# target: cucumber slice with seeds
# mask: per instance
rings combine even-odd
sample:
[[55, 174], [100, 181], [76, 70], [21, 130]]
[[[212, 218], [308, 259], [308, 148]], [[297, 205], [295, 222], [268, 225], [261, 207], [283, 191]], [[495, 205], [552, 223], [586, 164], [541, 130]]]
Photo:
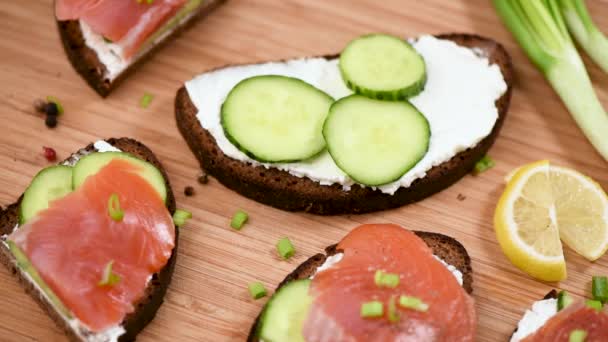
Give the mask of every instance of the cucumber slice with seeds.
[[383, 101], [372, 99], [359, 95], [351, 95], [336, 102], [332, 105], [324, 126], [323, 133], [327, 143], [329, 152], [338, 166], [356, 182], [370, 186], [377, 186], [389, 183], [398, 179], [419, 162], [428, 150], [431, 132], [428, 121], [413, 105], [406, 101]]
[[301, 80], [289, 77], [272, 75], [250, 77], [242, 81], [231, 90], [222, 106], [221, 113], [221, 122], [227, 138], [238, 148], [253, 159], [264, 162], [292, 162], [311, 158], [325, 149], [325, 142], [322, 135], [322, 126], [333, 100], [329, 95]]
[[426, 67], [423, 59], [409, 43], [397, 37], [383, 34], [373, 34], [360, 37], [350, 42], [341, 54], [339, 64], [343, 79], [349, 88], [355, 92], [371, 98], [383, 100], [403, 100], [419, 93], [423, 90], [426, 82]]
[[72, 168], [68, 166], [59, 165], [45, 168], [36, 175], [24, 193], [19, 209], [19, 218], [20, 224], [25, 224], [39, 212], [48, 208], [50, 202], [54, 200], [62, 197], [69, 193], [73, 190], [72, 183]]

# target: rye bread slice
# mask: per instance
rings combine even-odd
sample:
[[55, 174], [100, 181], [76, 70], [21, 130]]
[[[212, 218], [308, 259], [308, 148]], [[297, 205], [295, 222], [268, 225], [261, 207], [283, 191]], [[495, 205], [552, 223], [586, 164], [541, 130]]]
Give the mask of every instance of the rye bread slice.
[[[227, 187], [247, 197], [268, 205], [288, 211], [301, 211], [322, 215], [355, 214], [390, 209], [421, 200], [448, 187], [470, 172], [477, 161], [485, 155], [495, 140], [506, 117], [511, 96], [514, 77], [510, 57], [502, 45], [490, 39], [470, 34], [443, 34], [436, 37], [450, 40], [464, 47], [474, 48], [476, 52], [489, 58], [490, 62], [499, 66], [508, 87], [506, 92], [497, 100], [498, 118], [491, 133], [475, 147], [459, 153], [449, 160], [427, 171], [426, 177], [416, 180], [407, 188], [399, 188], [395, 194], [389, 195], [370, 188], [353, 185], [349, 191], [344, 191], [339, 183], [329, 186], [322, 185], [306, 177], [300, 178], [278, 169], [252, 165], [228, 157], [221, 151], [212, 135], [201, 126], [196, 116], [198, 111], [192, 102], [185, 87], [178, 89], [175, 101], [175, 111], [177, 126], [203, 169]], [[326, 58], [335, 58], [339, 55], [327, 55]]]
[[184, 30], [191, 25], [198, 19], [208, 14], [215, 8], [226, 0], [206, 0], [195, 10], [194, 15], [189, 18], [184, 22], [179, 24], [170, 34], [165, 37], [157, 44], [152, 47], [142, 55], [137, 57], [125, 70], [112, 80], [105, 78], [106, 67], [99, 59], [95, 51], [88, 47], [85, 43], [78, 20], [57, 21], [57, 25], [65, 52], [75, 70], [79, 73], [96, 92], [103, 97], [105, 97], [126, 78], [135, 69], [145, 61], [156, 51], [162, 46], [179, 35]]
[[[126, 331], [119, 339], [119, 341], [130, 341], [135, 340], [136, 335], [153, 319], [162, 302], [173, 273], [177, 255], [179, 229], [176, 226], [175, 237], [175, 246], [169, 259], [161, 271], [153, 275], [142, 299], [134, 304], [135, 308], [134, 312], [127, 315], [121, 324]], [[17, 278], [26, 291], [45, 311], [66, 334], [72, 341], [83, 341], [78, 334], [52, 305], [43, 294], [38, 291], [34, 284], [29, 281], [24, 271], [17, 266], [17, 261], [4, 243], [0, 243], [0, 262], [6, 266]], [[104, 140], [124, 152], [127, 152], [152, 164], [160, 170], [164, 178], [167, 191], [166, 206], [172, 215], [176, 208], [175, 198], [166, 172], [161, 163], [150, 149], [143, 144], [133, 139], [127, 138], [112, 138]], [[0, 235], [10, 234], [18, 222], [18, 214], [19, 206], [23, 195], [16, 202], [8, 206], [0, 215]], [[89, 145], [71, 155], [66, 161], [84, 153], [95, 151], [93, 144]]]
[[[467, 293], [471, 294], [473, 291], [472, 282], [473, 284], [471, 261], [467, 251], [463, 245], [452, 237], [437, 233], [419, 231], [415, 231], [416, 235], [422, 239], [432, 250], [434, 255], [440, 258], [447, 263], [457, 268], [463, 274], [463, 287]], [[314, 275], [318, 267], [324, 263], [327, 257], [335, 254], [339, 252], [336, 248], [337, 245], [331, 245], [325, 249], [325, 254], [320, 253], [313, 256], [301, 264], [284, 279], [276, 288], [275, 292], [293, 280], [306, 279]], [[262, 310], [251, 327], [247, 342], [258, 342], [259, 340], [256, 336], [256, 332], [259, 327]]]

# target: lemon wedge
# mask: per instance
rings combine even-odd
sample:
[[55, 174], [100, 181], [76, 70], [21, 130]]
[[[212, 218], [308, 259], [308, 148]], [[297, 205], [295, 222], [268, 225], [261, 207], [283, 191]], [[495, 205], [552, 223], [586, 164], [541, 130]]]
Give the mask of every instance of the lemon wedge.
[[608, 248], [608, 196], [598, 184], [588, 177], [572, 169], [551, 165], [548, 161], [544, 160], [519, 167], [509, 178], [506, 188], [499, 201], [495, 212], [494, 223], [498, 241], [503, 251], [513, 264], [525, 272], [538, 279], [546, 281], [558, 281], [566, 278], [566, 266], [561, 241], [586, 258], [592, 261], [602, 256]]

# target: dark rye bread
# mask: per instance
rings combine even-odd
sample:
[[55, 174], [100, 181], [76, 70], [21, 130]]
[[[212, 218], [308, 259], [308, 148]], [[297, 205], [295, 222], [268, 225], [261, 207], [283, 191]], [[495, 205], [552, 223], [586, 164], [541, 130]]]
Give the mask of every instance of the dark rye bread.
[[[422, 239], [431, 249], [434, 255], [440, 258], [449, 264], [457, 268], [463, 275], [463, 287], [467, 293], [471, 294], [473, 291], [472, 282], [473, 284], [471, 261], [467, 251], [463, 245], [452, 237], [437, 233], [419, 231], [415, 231], [416, 235]], [[282, 287], [293, 280], [306, 279], [314, 275], [318, 267], [324, 263], [327, 257], [335, 254], [339, 252], [336, 248], [337, 245], [331, 245], [325, 249], [325, 254], [320, 253], [313, 256], [301, 264], [282, 281], [275, 290], [275, 293]], [[261, 313], [260, 313], [251, 327], [247, 342], [256, 342], [260, 340], [255, 336], [260, 324]]]
[[[558, 291], [554, 289], [553, 289], [547, 293], [542, 299], [544, 300], [551, 299], [557, 299], [558, 295]], [[518, 328], [516, 327], [511, 336], [511, 339], [518, 330]]]
[[150, 56], [162, 46], [179, 35], [185, 29], [194, 23], [198, 19], [208, 14], [216, 7], [227, 0], [205, 0], [196, 11], [194, 15], [185, 22], [179, 26], [159, 43], [155, 45], [149, 50], [140, 56], [119, 75], [113, 80], [109, 80], [105, 78], [106, 68], [104, 64], [100, 62], [95, 51], [91, 49], [85, 44], [78, 20], [57, 21], [57, 25], [65, 52], [74, 68], [100, 96], [105, 97], [126, 78], [134, 70], [141, 64], [145, 62]]
[[[176, 226], [175, 245], [171, 257], [161, 271], [153, 275], [145, 294], [141, 300], [134, 305], [135, 309], [133, 313], [127, 315], [121, 324], [127, 330], [119, 339], [119, 341], [133, 341], [138, 333], [153, 319], [162, 302], [173, 273], [177, 255], [179, 229]], [[32, 283], [28, 281], [24, 273], [18, 266], [15, 258], [4, 243], [0, 243], [0, 260], [17, 278], [28, 294], [30, 294], [55, 322], [67, 335], [72, 341], [82, 341], [77, 334], [55, 309], [52, 305], [35, 287]], [[172, 215], [176, 208], [175, 198], [172, 191], [167, 174], [161, 163], [149, 148], [137, 141], [129, 138], [112, 138], [105, 141], [124, 152], [130, 153], [156, 166], [162, 172], [167, 190], [166, 206]], [[8, 206], [0, 215], [0, 235], [10, 234], [18, 221], [18, 212], [22, 195], [16, 202]], [[89, 145], [70, 156], [66, 161], [83, 152], [90, 152], [95, 150], [93, 144]]]
[[[216, 178], [227, 187], [245, 196], [265, 204], [288, 211], [304, 211], [310, 213], [323, 215], [354, 214], [390, 209], [421, 200], [448, 187], [470, 172], [478, 160], [485, 155], [495, 140], [505, 119], [509, 105], [514, 77], [510, 57], [502, 45], [490, 39], [470, 34], [444, 34], [436, 37], [451, 40], [460, 45], [471, 48], [488, 57], [491, 62], [499, 66], [508, 87], [507, 91], [496, 101], [499, 117], [491, 133], [475, 147], [459, 153], [450, 160], [430, 169], [425, 177], [414, 181], [409, 188], [399, 188], [395, 194], [389, 195], [373, 189], [356, 185], [352, 186], [350, 191], [344, 191], [340, 185], [325, 186], [306, 178], [300, 178], [274, 168], [267, 169], [262, 166], [255, 166], [227, 157], [217, 145], [212, 135], [201, 126], [196, 116], [197, 109], [192, 102], [185, 87], [180, 88], [177, 93], [175, 103], [175, 113], [178, 128], [198, 160], [203, 170]], [[336, 58], [337, 54], [323, 57]]]

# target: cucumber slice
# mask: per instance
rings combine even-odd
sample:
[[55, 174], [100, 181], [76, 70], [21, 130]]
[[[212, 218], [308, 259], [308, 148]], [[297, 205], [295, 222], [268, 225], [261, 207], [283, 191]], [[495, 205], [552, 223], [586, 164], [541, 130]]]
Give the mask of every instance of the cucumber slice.
[[328, 145], [328, 150], [336, 164], [355, 181], [365, 185], [374, 186], [382, 185], [396, 180], [417, 164], [427, 152], [431, 133], [428, 121], [413, 105], [406, 101], [399, 101], [393, 102], [370, 99], [360, 95], [351, 95], [340, 100], [333, 104], [324, 125], [323, 133]]
[[350, 42], [341, 54], [339, 64], [343, 79], [349, 88], [355, 92], [371, 98], [383, 100], [402, 100], [414, 96], [422, 91], [426, 82], [426, 69], [424, 60], [409, 43], [397, 37], [383, 34], [373, 34], [360, 37]]
[[253, 159], [264, 162], [292, 162], [310, 158], [324, 150], [325, 142], [321, 133], [323, 124], [333, 100], [329, 95], [301, 80], [289, 77], [272, 75], [250, 77], [239, 83], [231, 90], [222, 106], [221, 113], [221, 122], [227, 138], [238, 148]]
[[124, 152], [95, 152], [82, 157], [73, 168], [73, 175], [72, 180], [73, 188], [76, 189], [83, 184], [87, 177], [95, 174], [112, 160], [118, 158], [126, 160], [141, 167], [139, 171], [139, 175], [149, 182], [149, 183], [159, 194], [163, 201], [166, 201], [167, 193], [165, 184], [165, 180], [161, 172], [151, 164], [132, 155]]
[[302, 330], [304, 322], [307, 316], [312, 300], [308, 293], [310, 285], [310, 279], [302, 279], [293, 281], [284, 286], [275, 293], [266, 305], [260, 321], [260, 325], [258, 328], [258, 338], [266, 342], [282, 342], [286, 341], [295, 342], [305, 342]]
[[62, 197], [69, 193], [73, 190], [72, 185], [72, 167], [60, 165], [45, 168], [36, 175], [24, 193], [23, 197], [20, 204], [19, 217], [20, 224], [25, 224], [40, 211], [48, 208], [49, 202]]

